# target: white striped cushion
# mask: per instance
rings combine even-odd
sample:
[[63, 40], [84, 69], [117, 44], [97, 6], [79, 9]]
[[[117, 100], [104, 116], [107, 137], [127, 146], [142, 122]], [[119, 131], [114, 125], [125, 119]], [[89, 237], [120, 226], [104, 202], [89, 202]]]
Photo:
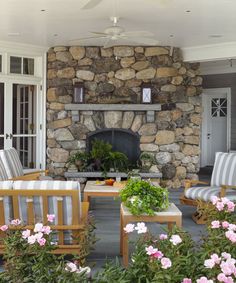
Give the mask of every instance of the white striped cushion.
[[217, 152], [216, 155], [215, 160], [214, 167], [211, 180], [211, 186], [232, 185], [236, 185], [236, 153], [229, 153]]
[[[193, 187], [186, 190], [185, 191], [185, 197], [190, 199], [197, 200], [201, 200], [206, 202], [211, 201], [212, 196], [216, 196], [219, 197], [220, 189], [220, 187], [213, 186], [211, 187], [207, 186], [209, 187]], [[234, 201], [236, 201], [236, 190], [230, 189], [229, 188], [226, 192], [226, 197], [231, 200]]]
[[3, 163], [0, 157], [0, 181], [3, 181], [8, 179], [8, 176]]
[[23, 168], [21, 163], [17, 152], [16, 149], [12, 148], [8, 149], [2, 150], [0, 150], [0, 158], [1, 158], [5, 168], [7, 174], [9, 179], [20, 176], [24, 175]]
[[[9, 224], [10, 222], [11, 219], [12, 221], [13, 213], [12, 198], [10, 197], [4, 197], [3, 199], [4, 205], [5, 223], [5, 224]], [[13, 181], [0, 181], [0, 190], [12, 190], [13, 188]]]

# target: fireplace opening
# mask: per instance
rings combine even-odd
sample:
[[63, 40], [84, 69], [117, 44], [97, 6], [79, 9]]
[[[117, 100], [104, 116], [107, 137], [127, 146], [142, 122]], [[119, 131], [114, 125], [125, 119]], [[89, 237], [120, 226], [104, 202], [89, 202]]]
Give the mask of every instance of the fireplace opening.
[[129, 130], [123, 129], [115, 129], [111, 128], [113, 129], [105, 129], [99, 130], [92, 132], [87, 135], [87, 149], [89, 152], [92, 148], [92, 141], [96, 140], [101, 140], [105, 142], [107, 142], [111, 144], [114, 151], [119, 151], [125, 154], [128, 158], [130, 162], [130, 163], [135, 164], [137, 163], [140, 153], [139, 144], [140, 142], [139, 135]]

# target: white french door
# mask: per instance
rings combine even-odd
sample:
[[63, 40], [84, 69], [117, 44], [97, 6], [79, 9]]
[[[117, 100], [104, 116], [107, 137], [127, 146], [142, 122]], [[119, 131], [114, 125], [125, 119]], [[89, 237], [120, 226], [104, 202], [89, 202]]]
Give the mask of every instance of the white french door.
[[202, 97], [203, 112], [202, 131], [201, 152], [201, 167], [214, 165], [215, 153], [218, 152], [227, 152], [230, 148], [229, 149], [230, 133], [230, 118], [231, 108], [230, 89], [224, 88], [217, 89], [208, 89], [204, 90]]
[[8, 81], [0, 85], [0, 149], [13, 147], [17, 150], [24, 169], [31, 169], [40, 168], [40, 164], [39, 151], [39, 129], [40, 131], [39, 122], [39, 116], [40, 106], [38, 95], [39, 85], [35, 84], [15, 83]]

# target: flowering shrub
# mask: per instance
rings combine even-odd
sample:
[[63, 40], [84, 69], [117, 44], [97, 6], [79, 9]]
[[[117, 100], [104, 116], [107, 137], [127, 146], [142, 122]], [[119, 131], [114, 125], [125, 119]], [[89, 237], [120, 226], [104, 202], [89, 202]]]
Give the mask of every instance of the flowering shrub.
[[[236, 225], [235, 204], [226, 198], [213, 198], [211, 203], [204, 208], [208, 216], [207, 235], [203, 237], [201, 244], [195, 244], [191, 239], [188, 233], [176, 228], [172, 231], [166, 234], [162, 234], [157, 237], [152, 236], [148, 231], [144, 223], [138, 223], [136, 226], [131, 223], [126, 225], [124, 229], [126, 233], [131, 233], [137, 231], [137, 233], [142, 235], [135, 245], [135, 250], [131, 257], [131, 261], [128, 268], [124, 269], [116, 263], [115, 267], [112, 263], [108, 263], [103, 271], [98, 274], [97, 278], [106, 278], [106, 280], [96, 282], [137, 282], [144, 283], [148, 282], [187, 283], [211, 283], [220, 282], [231, 283], [236, 282]], [[120, 281], [118, 277], [120, 274]]]
[[[7, 282], [17, 283], [26, 282], [32, 282], [43, 283], [47, 282], [52, 283], [57, 282], [61, 283], [68, 282], [88, 282], [90, 274], [90, 267], [82, 267], [78, 264], [85, 261], [79, 256], [74, 258], [73, 262], [69, 262], [62, 256], [57, 256], [52, 253], [57, 247], [57, 243], [52, 241], [52, 231], [49, 225], [44, 225], [41, 223], [36, 223], [33, 230], [25, 229], [20, 220], [19, 219], [15, 219], [10, 222], [10, 225], [4, 225], [0, 227], [0, 230], [6, 233], [6, 237], [2, 240], [4, 241], [5, 253], [3, 257], [4, 261], [4, 271], [0, 273], [0, 282], [4, 283]], [[55, 215], [47, 215], [48, 221], [50, 223], [54, 222]], [[87, 234], [91, 234], [91, 227], [88, 223]]]

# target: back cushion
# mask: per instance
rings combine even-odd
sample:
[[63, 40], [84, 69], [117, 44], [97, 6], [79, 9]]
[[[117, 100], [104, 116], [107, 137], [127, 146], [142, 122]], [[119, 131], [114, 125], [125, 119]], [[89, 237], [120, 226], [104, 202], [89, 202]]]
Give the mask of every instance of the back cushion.
[[[11, 223], [10, 222], [13, 218], [13, 213], [12, 198], [10, 197], [0, 197], [2, 200], [3, 198], [4, 208], [5, 223], [0, 223], [0, 225], [7, 224]], [[0, 190], [12, 190], [13, 188], [13, 181], [0, 181]]]
[[[29, 190], [78, 190], [79, 200], [79, 208], [81, 209], [80, 201], [81, 202], [80, 186], [79, 182], [71, 181], [58, 181], [47, 180], [43, 181], [15, 181], [13, 184], [13, 189], [16, 190], [22, 190], [20, 189]], [[70, 196], [66, 197], [63, 197], [63, 203], [64, 223], [62, 224], [68, 225], [72, 224], [72, 200]], [[34, 203], [35, 221], [43, 221], [43, 205], [41, 197], [34, 197], [33, 201]], [[20, 216], [23, 221], [27, 223], [27, 197], [20, 197], [19, 202]], [[49, 209], [48, 214], [55, 214], [56, 218], [55, 220], [55, 224], [59, 223], [57, 217], [58, 216], [57, 207], [57, 197], [49, 197], [48, 199]], [[81, 214], [77, 216], [80, 217]]]
[[0, 157], [0, 181], [3, 181], [8, 179], [8, 176], [3, 163]]
[[236, 186], [236, 153], [229, 153], [217, 152], [216, 154], [214, 166], [211, 181], [211, 186], [232, 185]]
[[1, 150], [0, 151], [0, 158], [1, 158], [5, 168], [7, 175], [9, 179], [20, 176], [24, 175], [23, 168], [21, 163], [17, 152], [15, 148], [9, 148], [11, 149]]

